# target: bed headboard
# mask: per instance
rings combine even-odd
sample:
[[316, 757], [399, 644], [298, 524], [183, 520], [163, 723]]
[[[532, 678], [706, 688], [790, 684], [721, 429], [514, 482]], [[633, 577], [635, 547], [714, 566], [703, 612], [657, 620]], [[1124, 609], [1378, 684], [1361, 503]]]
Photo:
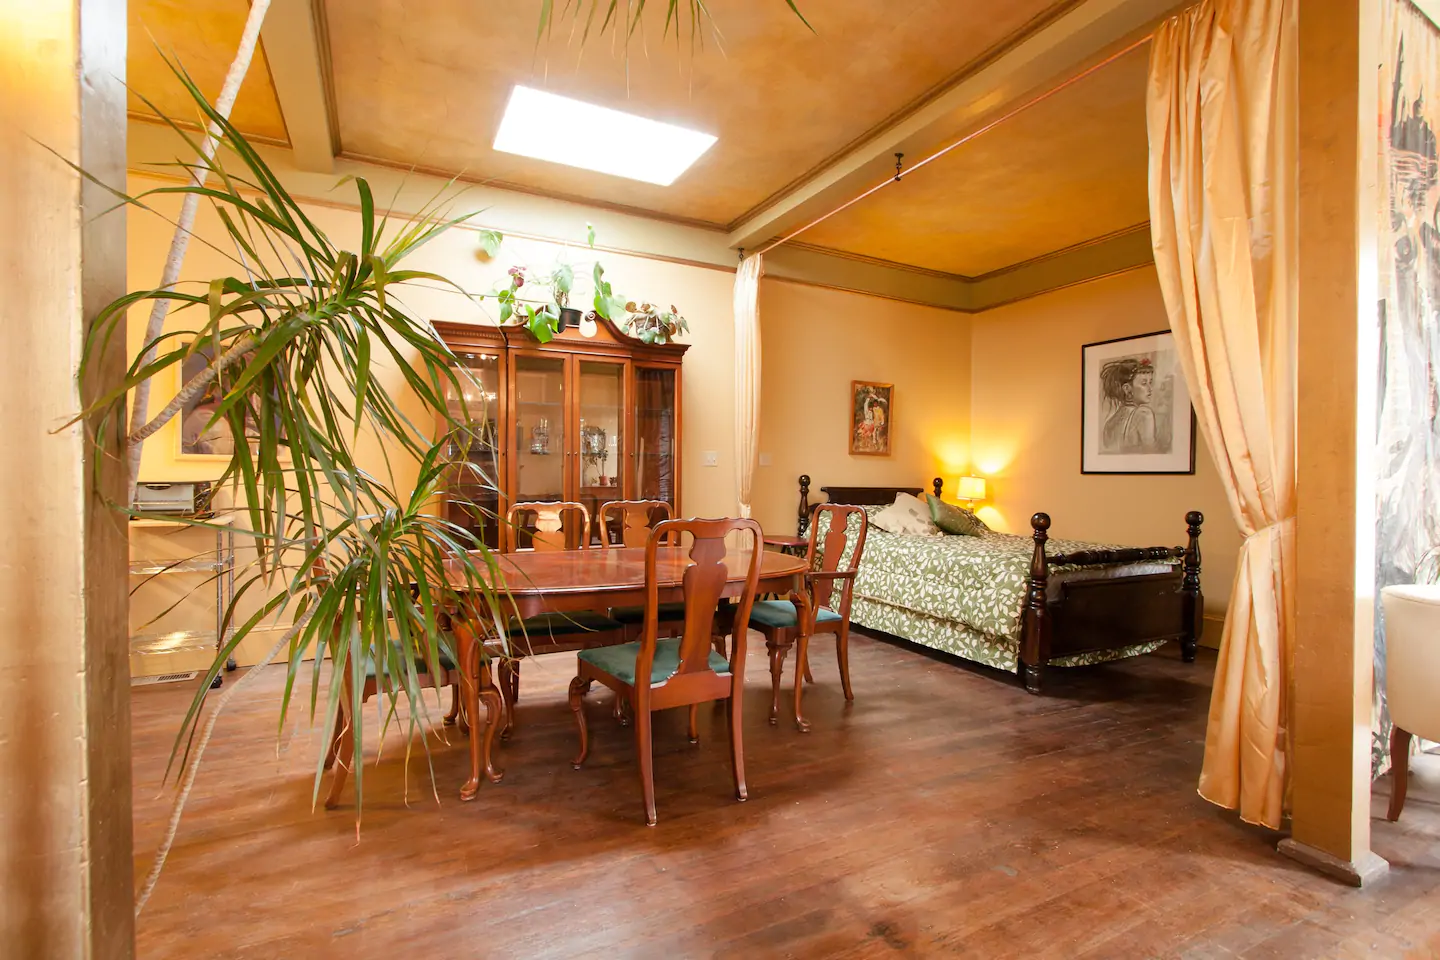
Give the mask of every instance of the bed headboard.
[[[829, 502], [859, 506], [892, 504], [899, 493], [906, 493], [917, 497], [922, 495], [922, 487], [869, 486], [827, 486], [819, 489], [827, 495]], [[811, 477], [802, 474], [799, 478], [800, 498], [797, 519], [797, 531], [799, 536], [805, 536], [808, 529], [811, 505], [809, 499]], [[936, 498], [942, 497], [943, 479], [937, 476], [930, 483]]]

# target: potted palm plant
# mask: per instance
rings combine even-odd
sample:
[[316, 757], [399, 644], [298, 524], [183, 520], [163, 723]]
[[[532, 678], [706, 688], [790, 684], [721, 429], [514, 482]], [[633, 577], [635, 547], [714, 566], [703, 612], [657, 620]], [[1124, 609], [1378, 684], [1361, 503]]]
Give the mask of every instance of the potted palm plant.
[[[144, 342], [130, 365], [81, 416], [124, 419], [127, 396], [143, 382], [181, 368], [203, 344], [210, 358], [146, 424], [120, 442], [134, 444], [152, 435], [206, 391], [217, 394], [211, 421], [250, 441], [235, 444], [213, 487], [235, 492], [237, 532], [254, 542], [256, 559], [241, 569], [225, 617], [225, 638], [179, 727], [166, 776], [180, 763], [183, 786], [168, 836], [141, 896], [153, 885], [219, 709], [261, 671], [253, 670], [227, 686], [206, 713], [210, 684], [240, 644], [278, 619], [291, 619], [263, 663], [285, 652], [290, 657], [281, 714], [289, 713], [302, 670], [311, 719], [333, 730], [344, 698], [349, 716], [363, 716], [359, 681], [368, 664], [388, 675], [386, 716], [407, 716], [411, 734], [431, 727], [436, 711], [416, 679], [458, 654], [443, 626], [447, 611], [462, 609], [491, 622], [501, 614], [500, 597], [490, 583], [495, 561], [483, 543], [433, 510], [448, 465], [441, 451], [483, 418], [465, 410], [463, 397], [478, 387], [427, 322], [408, 313], [399, 294], [411, 283], [462, 289], [442, 276], [407, 266], [414, 251], [468, 218], [445, 216], [437, 203], [400, 220], [377, 210], [367, 181], [354, 179], [360, 242], [349, 250], [326, 234], [287, 191], [248, 141], [209, 102], [178, 67], [175, 74], [219, 137], [220, 149], [193, 180], [117, 197], [132, 209], [150, 211], [153, 200], [190, 195], [213, 205], [233, 250], [227, 275], [131, 292], [105, 307], [93, 323], [82, 354], [81, 377], [89, 376], [111, 337], [124, 337], [128, 310], [164, 298], [176, 305], [166, 330]], [[395, 367], [428, 416], [416, 418], [376, 382], [380, 359]], [[390, 462], [371, 466], [356, 453], [362, 433], [382, 438]], [[365, 724], [349, 724], [354, 757], [364, 756]], [[400, 486], [391, 467], [408, 460], [416, 482]], [[356, 825], [363, 808], [363, 765], [355, 768]], [[116, 431], [98, 430], [95, 443], [114, 445]], [[186, 127], [166, 121], [205, 158]], [[104, 449], [104, 455], [124, 458], [124, 449]]]

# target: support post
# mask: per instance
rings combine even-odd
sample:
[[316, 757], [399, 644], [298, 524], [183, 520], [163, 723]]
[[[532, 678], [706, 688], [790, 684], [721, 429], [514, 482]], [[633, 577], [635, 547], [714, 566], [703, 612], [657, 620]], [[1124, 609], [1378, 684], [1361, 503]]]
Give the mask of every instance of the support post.
[[1196, 660], [1198, 643], [1203, 630], [1203, 596], [1201, 588], [1201, 554], [1199, 540], [1204, 517], [1200, 511], [1190, 511], [1186, 516], [1187, 530], [1189, 537], [1187, 546], [1182, 557], [1182, 581], [1184, 632], [1181, 640], [1182, 660], [1190, 664]]
[[1047, 607], [1048, 566], [1045, 550], [1051, 518], [1043, 512], [1034, 514], [1031, 519], [1034, 543], [1034, 548], [1024, 608], [1022, 612], [1022, 628], [1018, 669], [1026, 691], [1038, 695], [1041, 691], [1043, 671], [1049, 657], [1050, 643], [1050, 626]]
[[799, 505], [797, 513], [797, 536], [803, 537], [807, 535], [810, 517], [809, 491], [811, 480], [810, 475], [800, 475], [799, 480], [799, 488], [800, 492]]

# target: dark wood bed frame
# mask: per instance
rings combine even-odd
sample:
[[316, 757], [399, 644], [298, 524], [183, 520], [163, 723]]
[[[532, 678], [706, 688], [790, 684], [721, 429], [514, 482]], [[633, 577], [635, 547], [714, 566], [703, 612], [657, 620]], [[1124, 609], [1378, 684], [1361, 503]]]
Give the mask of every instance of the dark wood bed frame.
[[[1021, 637], [1017, 671], [1027, 691], [1040, 694], [1045, 666], [1053, 659], [1083, 653], [1118, 649], [1158, 640], [1179, 640], [1184, 662], [1194, 662], [1203, 627], [1200, 537], [1203, 514], [1192, 510], [1186, 514], [1188, 546], [1084, 550], [1069, 554], [1047, 555], [1045, 550], [1051, 519], [1045, 512], [1031, 516], [1034, 550], [1023, 608]], [[1063, 582], [1057, 601], [1046, 599], [1050, 568], [1059, 564], [1083, 567], [1180, 559], [1180, 570], [1162, 574]], [[921, 496], [922, 487], [829, 486], [821, 488], [831, 502], [862, 506], [891, 504], [898, 492]], [[797, 533], [806, 535], [810, 513], [810, 476], [801, 475]], [[942, 478], [932, 480], [933, 495], [942, 496]]]

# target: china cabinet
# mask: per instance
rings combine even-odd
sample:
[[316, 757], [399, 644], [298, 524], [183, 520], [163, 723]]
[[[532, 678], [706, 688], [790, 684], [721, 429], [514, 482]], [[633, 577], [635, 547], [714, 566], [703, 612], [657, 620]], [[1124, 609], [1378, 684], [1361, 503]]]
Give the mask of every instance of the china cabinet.
[[542, 345], [524, 328], [436, 322], [435, 326], [465, 372], [461, 390], [446, 384], [446, 402], [450, 413], [470, 427], [444, 447], [448, 463], [444, 507], [446, 518], [477, 532], [488, 545], [505, 551], [515, 547], [515, 532], [502, 529], [500, 519], [513, 502], [561, 500], [584, 502], [592, 515], [591, 542], [600, 543], [599, 507], [607, 501], [625, 499], [665, 499], [680, 516], [682, 359], [688, 344], [646, 345], [602, 318], [564, 330]]

